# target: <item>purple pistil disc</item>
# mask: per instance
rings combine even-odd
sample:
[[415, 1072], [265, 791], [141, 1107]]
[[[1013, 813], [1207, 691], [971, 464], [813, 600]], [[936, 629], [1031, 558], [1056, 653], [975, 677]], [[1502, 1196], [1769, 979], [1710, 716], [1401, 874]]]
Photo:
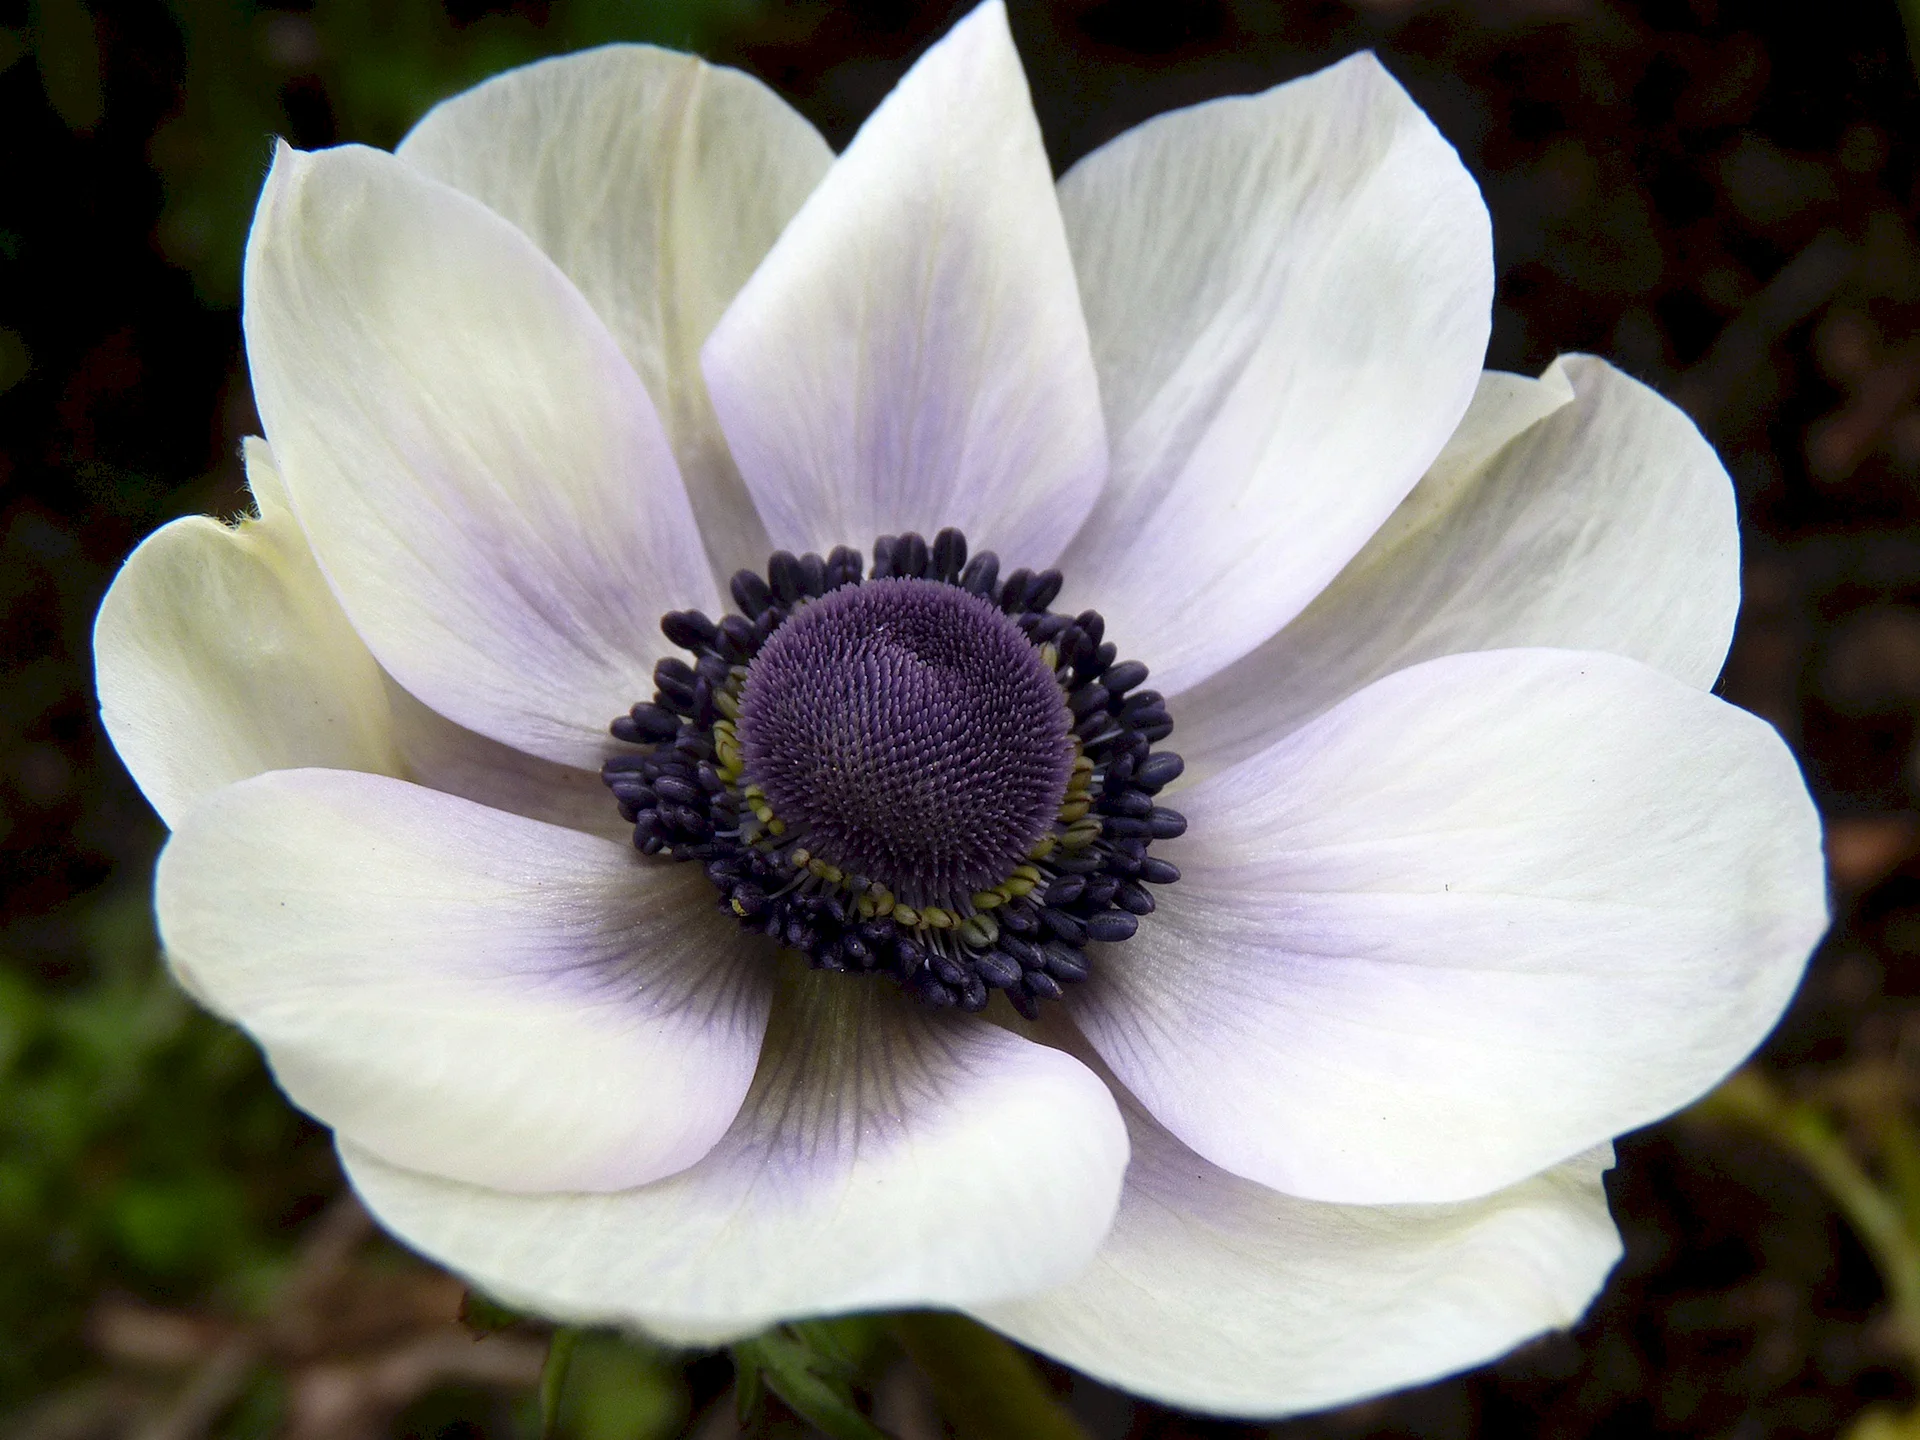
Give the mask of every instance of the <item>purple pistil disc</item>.
[[836, 589], [796, 611], [755, 656], [740, 696], [739, 735], [746, 779], [760, 787], [773, 810], [810, 850], [847, 872], [879, 882], [911, 905], [949, 903], [1000, 882], [1053, 827], [1073, 768], [1072, 715], [1062, 701], [1059, 683], [1030, 638], [996, 605], [955, 585], [913, 578], [884, 578]]

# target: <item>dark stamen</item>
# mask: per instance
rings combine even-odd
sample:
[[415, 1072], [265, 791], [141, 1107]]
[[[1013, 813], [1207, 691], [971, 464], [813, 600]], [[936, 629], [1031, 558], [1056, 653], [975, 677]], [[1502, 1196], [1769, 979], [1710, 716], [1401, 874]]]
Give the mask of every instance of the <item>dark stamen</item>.
[[826, 557], [775, 553], [764, 576], [742, 570], [729, 585], [738, 612], [714, 621], [696, 612], [669, 612], [661, 630], [693, 663], [670, 657], [656, 666], [654, 696], [614, 722], [612, 734], [638, 748], [608, 761], [602, 775], [644, 854], [700, 862], [724, 909], [742, 925], [803, 953], [817, 969], [888, 975], [930, 1005], [980, 1010], [998, 989], [1026, 1016], [1090, 973], [1089, 945], [1124, 942], [1155, 905], [1144, 885], [1173, 883], [1179, 871], [1146, 847], [1185, 832], [1184, 818], [1154, 800], [1183, 770], [1179, 756], [1152, 748], [1173, 726], [1141, 663], [1119, 662], [1097, 611], [1064, 617], [1047, 609], [1063, 587], [1060, 572], [1015, 570], [1002, 581], [991, 551], [969, 557], [964, 536], [949, 528], [929, 543], [916, 534], [880, 537], [866, 584], [859, 552], [839, 545]]

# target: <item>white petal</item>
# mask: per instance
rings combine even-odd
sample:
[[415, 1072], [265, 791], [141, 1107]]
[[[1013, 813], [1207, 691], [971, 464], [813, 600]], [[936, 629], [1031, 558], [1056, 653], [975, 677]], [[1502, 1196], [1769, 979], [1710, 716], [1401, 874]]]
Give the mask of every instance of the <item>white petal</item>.
[[668, 1180], [622, 1194], [519, 1196], [432, 1179], [380, 1162], [352, 1143], [340, 1148], [354, 1186], [379, 1218], [403, 1239], [508, 1302], [572, 1321], [638, 1324], [667, 1339], [703, 1343], [751, 1333], [778, 1319], [861, 1309], [975, 1303], [1027, 1293], [1062, 1281], [1088, 1263], [1112, 1219], [1128, 1154], [1125, 1128], [1109, 1091], [1081, 1062], [972, 1017], [930, 1011], [874, 980], [788, 974], [755, 1084], [733, 1128], [698, 1166]]
[[548, 759], [591, 765], [610, 721], [641, 695], [653, 658], [668, 649], [656, 626], [665, 609], [715, 606], [717, 594], [672, 457], [645, 390], [578, 290], [515, 228], [477, 202], [380, 152], [349, 147], [307, 155], [282, 148], [265, 187], [248, 245], [244, 319], [255, 390], [276, 457], [321, 567], [376, 658], [412, 693], [460, 725]]
[[[404, 760], [403, 777], [422, 785], [518, 815], [630, 844], [634, 827], [621, 820], [616, 803], [597, 772], [540, 759], [458, 726], [421, 703], [388, 678], [387, 682], [395, 742]], [[617, 743], [608, 739], [609, 754]]]
[[1710, 1087], [1759, 1042], [1784, 1008], [1826, 919], [1819, 821], [1789, 750], [1766, 723], [1644, 665], [1599, 653], [1522, 650], [1445, 657], [1386, 677], [1261, 754], [1182, 793], [1190, 838], [1168, 848], [1184, 878], [1160, 894], [1160, 910], [1075, 998], [1074, 1015], [1112, 1069], [1167, 1128], [1218, 1166], [1295, 1195], [1360, 1203], [1451, 1200], [1485, 1194], [1681, 1106]]
[[764, 566], [770, 546], [712, 412], [698, 367], [698, 347], [833, 159], [819, 133], [770, 89], [751, 77], [681, 53], [638, 45], [614, 45], [514, 69], [435, 107], [396, 152], [408, 164], [479, 199], [530, 236], [590, 300], [659, 407], [717, 572]]
[[1596, 1294], [1622, 1251], [1600, 1179], [1613, 1160], [1607, 1146], [1477, 1201], [1427, 1206], [1340, 1206], [1288, 1197], [1210, 1166], [1124, 1099], [1133, 1156], [1115, 1225], [1092, 1266], [1054, 1292], [975, 1311], [983, 1319], [1021, 1342], [1114, 1385], [1171, 1405], [1215, 1413], [1268, 1417], [1326, 1407], [1427, 1381], [1489, 1360], [1544, 1331], [1573, 1324]]
[[1089, 156], [1061, 180], [1060, 191], [1112, 437], [1112, 477], [1100, 506], [1062, 563], [1074, 595], [1098, 606], [1128, 653], [1148, 661], [1168, 694], [1185, 689], [1261, 643], [1306, 606], [1391, 513], [1447, 441], [1472, 397], [1489, 331], [1493, 275], [1489, 223], [1476, 187], [1450, 146], [1375, 59], [1364, 55], [1260, 95], [1216, 101], [1152, 119]]
[[1555, 362], [1538, 382], [1488, 371], [1464, 422], [1427, 475], [1376, 536], [1304, 613], [1271, 641], [1176, 700], [1181, 751], [1196, 776], [1245, 758], [1380, 676], [1423, 660], [1469, 650], [1540, 646], [1607, 651], [1641, 660], [1704, 690], [1714, 682], [1728, 648], [1739, 601], [1739, 546], [1732, 484], [1709, 446], [1683, 412], [1601, 360], [1576, 355]]
[[265, 442], [247, 441], [248, 478], [261, 513], [230, 528], [204, 516], [177, 520], [151, 535], [129, 558], [101, 603], [93, 639], [102, 720], [121, 758], [161, 817], [171, 826], [199, 795], [268, 770], [307, 766], [399, 773], [380, 670], [336, 604], [285, 501]]
[[1106, 450], [1095, 375], [1050, 171], [1000, 0], [987, 0], [923, 56], [860, 130], [724, 316], [703, 351], [706, 379], [735, 456], [775, 544], [795, 551], [868, 544], [877, 534], [960, 526], [978, 549], [995, 549], [1007, 567], [1051, 564], [1085, 516], [1104, 482]]
[[165, 951], [196, 994], [258, 1039], [288, 1096], [352, 1142], [397, 1163], [501, 1188], [605, 1190], [642, 1183], [693, 1165], [731, 1123], [754, 1071], [771, 993], [735, 926], [714, 912], [711, 889], [696, 866], [649, 865], [628, 848], [382, 777], [305, 769], [264, 775], [207, 797], [187, 813], [159, 862], [157, 904]]

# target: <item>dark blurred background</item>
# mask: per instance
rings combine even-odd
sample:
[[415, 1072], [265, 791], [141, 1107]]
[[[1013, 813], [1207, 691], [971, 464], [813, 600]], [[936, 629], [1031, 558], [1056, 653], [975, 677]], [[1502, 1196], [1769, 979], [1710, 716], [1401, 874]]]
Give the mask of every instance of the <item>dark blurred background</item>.
[[[569, 0], [501, 6], [428, 0], [47, 0], [0, 4], [0, 996], [0, 1437], [530, 1437], [544, 1336], [522, 1323], [477, 1340], [458, 1285], [372, 1236], [339, 1189], [327, 1139], [278, 1099], [249, 1043], [193, 1010], [156, 966], [147, 891], [161, 830], [99, 731], [90, 681], [89, 626], [114, 567], [146, 531], [179, 514], [242, 508], [238, 439], [255, 429], [235, 311], [239, 248], [275, 133], [308, 148], [350, 139], [390, 146], [431, 102], [509, 64], [617, 38], [667, 42], [748, 69], [777, 87], [838, 145], [965, 3]], [[1492, 207], [1501, 280], [1490, 364], [1535, 372], [1562, 349], [1598, 352], [1677, 399], [1719, 447], [1738, 488], [1745, 526], [1746, 608], [1722, 692], [1776, 724], [1797, 748], [1828, 820], [1838, 922], [1762, 1066], [1783, 1095], [1818, 1110], [1870, 1167], [1900, 1162], [1873, 1138], [1912, 1104], [1920, 1006], [1920, 297], [1920, 92], [1896, 0], [1763, 7], [1708, 0], [1013, 0], [1013, 23], [1057, 166], [1164, 108], [1277, 83], [1360, 48], [1376, 47], [1463, 154]], [[1097, 1436], [1778, 1436], [1889, 1435], [1862, 1408], [1913, 1403], [1912, 1345], [1888, 1318], [1884, 1267], [1797, 1159], [1743, 1129], [1686, 1117], [1625, 1140], [1611, 1190], [1629, 1255], [1586, 1322], [1482, 1372], [1327, 1416], [1246, 1428], [1172, 1414], [1048, 1370]], [[598, 1337], [581, 1349], [561, 1421], [577, 1440], [730, 1434], [725, 1357], [672, 1357]], [[879, 1416], [908, 1436], [939, 1434], [912, 1379], [875, 1339], [860, 1360]]]

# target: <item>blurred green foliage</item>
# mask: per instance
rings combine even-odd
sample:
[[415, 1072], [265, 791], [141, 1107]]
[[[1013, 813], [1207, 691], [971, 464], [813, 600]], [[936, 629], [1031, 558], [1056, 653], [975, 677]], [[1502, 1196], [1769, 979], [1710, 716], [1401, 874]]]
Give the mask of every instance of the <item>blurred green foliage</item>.
[[886, 1440], [885, 1436], [862, 1411], [854, 1395], [861, 1376], [884, 1346], [883, 1321], [872, 1315], [799, 1322], [780, 1326], [731, 1347], [736, 1377], [736, 1404], [741, 1425], [752, 1428], [760, 1421], [765, 1389], [780, 1398], [790, 1409], [832, 1440]]
[[[312, 143], [359, 142], [390, 148], [431, 105], [501, 70], [546, 56], [613, 41], [642, 41], [703, 52], [767, 5], [767, 0], [555, 0], [540, 13], [493, 13], [460, 23], [436, 0], [315, 0], [310, 6], [258, 4], [245, 0], [168, 0], [185, 46], [186, 78], [179, 112], [154, 135], [150, 156], [166, 190], [155, 237], [166, 256], [189, 272], [202, 301], [218, 307], [236, 303], [243, 240], [275, 135]], [[97, 26], [82, 0], [37, 0], [27, 36], [0, 31], [0, 67], [31, 48], [48, 102], [70, 129], [86, 133], [102, 122], [107, 103]]]
[[80, 0], [41, 0], [32, 7], [31, 29], [34, 36], [34, 51], [43, 87], [53, 109], [70, 128], [83, 132], [92, 130], [104, 116], [105, 102], [101, 47], [92, 17]]
[[197, 1010], [157, 963], [149, 901], [143, 890], [123, 890], [90, 904], [75, 926], [83, 939], [82, 967], [62, 985], [35, 985], [21, 965], [0, 966], [0, 1255], [0, 1312], [7, 1332], [0, 1346], [0, 1411], [29, 1397], [78, 1363], [74, 1343], [88, 1306], [104, 1291], [135, 1289], [157, 1298], [215, 1296], [242, 1312], [256, 1306], [282, 1274], [289, 1253], [282, 1223], [304, 1190], [329, 1184], [320, 1145], [303, 1147], [323, 1163], [301, 1165], [303, 1125], [268, 1084], [254, 1047], [237, 1032]]
[[552, 54], [619, 40], [652, 42], [702, 52], [753, 6], [755, 0], [558, 0], [540, 26], [520, 15], [490, 15], [459, 26], [435, 0], [319, 0], [306, 12], [221, 0], [171, 0], [187, 46], [187, 84], [181, 113], [154, 137], [152, 156], [167, 189], [156, 237], [168, 257], [189, 271], [203, 300], [220, 306], [236, 300], [243, 239], [275, 135], [295, 136], [300, 101], [324, 98], [334, 134], [320, 138], [391, 148], [432, 104], [502, 70]]
[[572, 1358], [559, 1407], [559, 1433], [569, 1440], [662, 1440], [679, 1432], [688, 1417], [689, 1401], [684, 1377], [678, 1363], [663, 1353], [609, 1335], [591, 1334], [583, 1336]]

